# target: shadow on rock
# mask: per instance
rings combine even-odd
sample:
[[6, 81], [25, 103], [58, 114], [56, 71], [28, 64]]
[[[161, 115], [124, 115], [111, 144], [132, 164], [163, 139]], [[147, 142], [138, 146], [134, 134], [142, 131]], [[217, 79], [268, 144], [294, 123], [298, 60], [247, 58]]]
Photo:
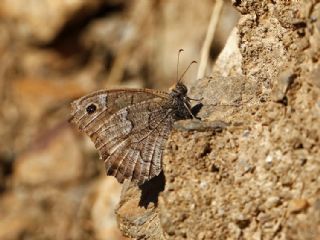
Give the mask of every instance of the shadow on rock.
[[139, 202], [139, 206], [147, 208], [149, 204], [149, 203], [153, 202], [156, 207], [158, 203], [158, 201], [159, 193], [163, 191], [165, 187], [165, 177], [163, 171], [161, 171], [161, 173], [157, 176], [146, 182], [140, 186], [139, 187], [141, 191], [141, 197]]

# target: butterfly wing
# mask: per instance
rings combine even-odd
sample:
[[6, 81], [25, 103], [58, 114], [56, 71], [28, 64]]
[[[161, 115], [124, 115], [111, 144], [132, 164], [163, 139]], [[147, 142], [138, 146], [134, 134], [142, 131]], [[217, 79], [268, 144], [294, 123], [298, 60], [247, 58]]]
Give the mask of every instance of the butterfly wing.
[[88, 135], [94, 143], [99, 152], [101, 158], [105, 160], [107, 174], [115, 176], [120, 183], [127, 179], [131, 179], [141, 184], [160, 173], [163, 148], [170, 132], [173, 123], [173, 119], [169, 108], [165, 107], [168, 100], [168, 94], [163, 92], [144, 89], [138, 90], [125, 90], [120, 90], [100, 91], [81, 98], [72, 103], [72, 117], [71, 122]]
[[[168, 94], [164, 92], [147, 89], [119, 89], [117, 90], [107, 90], [97, 91], [93, 93], [80, 98], [76, 100], [71, 103], [71, 117], [70, 122], [77, 126], [79, 130], [85, 132], [90, 136], [96, 127], [103, 127], [104, 121], [117, 111], [127, 106], [155, 98], [168, 98]], [[94, 106], [95, 111], [91, 113], [87, 111], [90, 106]]]
[[[161, 165], [163, 150], [167, 139], [171, 130], [174, 120], [172, 116], [172, 109], [164, 107], [163, 100], [153, 99], [141, 103], [129, 106], [115, 113], [108, 121], [110, 126], [105, 131], [107, 138], [102, 138], [97, 141], [97, 147], [105, 160], [107, 174], [115, 176], [120, 183], [126, 179], [130, 179], [141, 184], [146, 181], [157, 175], [161, 172]], [[123, 127], [121, 132], [116, 125], [112, 125], [113, 122], [117, 122]]]

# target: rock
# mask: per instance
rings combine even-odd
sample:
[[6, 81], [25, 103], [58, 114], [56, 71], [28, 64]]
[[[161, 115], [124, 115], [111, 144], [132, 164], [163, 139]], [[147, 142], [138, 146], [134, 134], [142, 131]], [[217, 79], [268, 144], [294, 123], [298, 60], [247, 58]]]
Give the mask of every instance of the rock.
[[273, 101], [282, 103], [285, 105], [289, 104], [287, 102], [286, 95], [291, 85], [293, 84], [294, 80], [297, 76], [292, 68], [288, 67], [289, 68], [285, 68], [282, 72], [280, 72], [278, 78], [277, 76], [277, 80], [274, 81], [272, 88], [271, 96]]
[[118, 228], [115, 216], [115, 209], [118, 203], [120, 196], [121, 187], [119, 183], [112, 177], [102, 177], [97, 183], [95, 189], [91, 196], [94, 200], [88, 205], [91, 206], [92, 204], [92, 209], [90, 206], [92, 226], [94, 234], [97, 239], [106, 239], [106, 237], [111, 240], [116, 240], [121, 238], [122, 236]]
[[82, 155], [80, 147], [77, 143], [75, 136], [70, 126], [66, 125], [59, 126], [55, 129], [51, 130], [51, 135], [42, 138], [26, 152], [20, 155], [16, 160], [14, 166], [14, 181], [15, 185], [40, 186], [49, 184], [50, 185], [57, 185], [74, 183], [79, 180], [84, 176], [86, 165], [85, 160]]
[[12, 90], [19, 109], [20, 113], [27, 116], [27, 121], [36, 122], [49, 110], [55, 105], [59, 104], [67, 99], [71, 99], [84, 93], [84, 89], [79, 82], [75, 81], [70, 81], [67, 83], [58, 79], [54, 80], [42, 79], [37, 79], [34, 78], [30, 79], [18, 79], [14, 82]]
[[[66, 24], [73, 20], [78, 15], [78, 21], [103, 6], [107, 2], [104, 0], [94, 0], [90, 1], [80, 0], [70, 1], [64, 0], [50, 1], [52, 0], [36, 1], [29, 2], [27, 9], [25, 4], [18, 0], [3, 0], [0, 7], [1, 15], [15, 24], [15, 28], [13, 29], [19, 37], [25, 41], [47, 43], [53, 40]], [[116, 1], [108, 1], [111, 2], [118, 2]]]
[[[0, 239], [19, 239], [23, 238], [42, 239], [66, 238], [73, 239], [88, 239], [88, 236], [84, 229], [78, 223], [82, 216], [78, 216], [79, 206], [86, 192], [85, 188], [81, 187], [58, 189], [53, 186], [48, 187], [39, 187], [35, 189], [27, 190], [18, 187], [14, 192], [7, 192], [1, 196], [0, 203], [1, 222], [0, 225]], [[81, 238], [76, 235], [80, 233]]]
[[[204, 97], [203, 102], [204, 106], [199, 113], [203, 121], [221, 120], [230, 123], [224, 131], [215, 134], [195, 130], [186, 132], [181, 128], [176, 128], [172, 133], [167, 146], [163, 166], [166, 179], [166, 188], [160, 196], [160, 218], [164, 234], [170, 239], [195, 239], [199, 237], [206, 239], [204, 232], [214, 228], [213, 239], [237, 239], [240, 235], [249, 240], [254, 236], [269, 239], [277, 237], [297, 239], [303, 236], [317, 236], [307, 233], [306, 228], [310, 227], [309, 232], [317, 232], [318, 218], [307, 218], [313, 214], [309, 209], [309, 198], [313, 197], [319, 186], [319, 146], [319, 137], [315, 137], [315, 133], [319, 136], [320, 118], [316, 117], [318, 110], [316, 106], [320, 93], [316, 83], [309, 85], [309, 69], [316, 69], [320, 63], [311, 61], [311, 54], [306, 60], [304, 51], [313, 51], [311, 46], [306, 48], [305, 42], [312, 34], [313, 23], [309, 22], [307, 27], [302, 27], [306, 33], [302, 36], [296, 27], [290, 28], [289, 17], [281, 9], [281, 3], [267, 5], [267, 1], [256, 3], [250, 0], [239, 2], [237, 8], [246, 15], [242, 16], [238, 25], [239, 41], [238, 47], [242, 56], [241, 64], [242, 76], [239, 76], [240, 71], [229, 71], [236, 63], [227, 68], [227, 73], [233, 73], [237, 76], [222, 77], [215, 75], [200, 80], [191, 88], [192, 98]], [[308, 4], [297, 4], [293, 3], [286, 6], [298, 18], [304, 23], [303, 11], [310, 8]], [[286, 106], [272, 102], [272, 85], [279, 91], [282, 99], [286, 94], [290, 100]], [[219, 107], [219, 102], [226, 103], [240, 102], [240, 106]], [[282, 73], [284, 68], [292, 63], [294, 67], [292, 71]], [[229, 59], [222, 61], [219, 56], [217, 64], [225, 66]], [[283, 46], [282, 38], [287, 35], [288, 47]], [[247, 104], [241, 104], [244, 97], [250, 99]], [[203, 154], [204, 149], [210, 149], [210, 154]], [[224, 56], [237, 56], [236, 51], [234, 55], [229, 53]], [[277, 21], [288, 24], [286, 28]], [[215, 167], [216, 171], [211, 171], [213, 163]], [[244, 131], [251, 132], [243, 137]], [[298, 229], [292, 229], [291, 224], [295, 225]], [[304, 65], [305, 61], [312, 65]], [[224, 68], [215, 67], [220, 71]], [[310, 142], [314, 144], [312, 148]]]
[[271, 196], [268, 198], [267, 199], [264, 204], [267, 209], [269, 209], [275, 207], [281, 203], [280, 198], [277, 196]]
[[307, 209], [309, 206], [310, 205], [306, 199], [294, 199], [289, 202], [288, 211], [290, 213], [298, 213]]
[[164, 177], [161, 172], [160, 175], [152, 179], [148, 182], [139, 187], [134, 184], [128, 183], [130, 182], [125, 182], [123, 188], [121, 196], [121, 200], [118, 208], [116, 212], [119, 225], [120, 229], [125, 236], [136, 239], [140, 239], [143, 238], [152, 240], [156, 240], [165, 239], [160, 226], [159, 211], [157, 207], [159, 193], [163, 191], [164, 183]]

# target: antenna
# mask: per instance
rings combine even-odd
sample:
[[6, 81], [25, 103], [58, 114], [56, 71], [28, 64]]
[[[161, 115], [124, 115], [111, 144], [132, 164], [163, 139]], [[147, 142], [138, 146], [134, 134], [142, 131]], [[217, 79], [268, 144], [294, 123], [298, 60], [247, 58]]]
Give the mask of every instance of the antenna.
[[191, 66], [193, 64], [198, 62], [196, 61], [192, 61], [188, 66], [181, 76], [178, 81], [179, 83], [181, 81], [188, 70]]
[[179, 61], [181, 52], [185, 51], [183, 49], [179, 49], [178, 54], [177, 66], [176, 73], [176, 79], [178, 82], [178, 78], [179, 66]]

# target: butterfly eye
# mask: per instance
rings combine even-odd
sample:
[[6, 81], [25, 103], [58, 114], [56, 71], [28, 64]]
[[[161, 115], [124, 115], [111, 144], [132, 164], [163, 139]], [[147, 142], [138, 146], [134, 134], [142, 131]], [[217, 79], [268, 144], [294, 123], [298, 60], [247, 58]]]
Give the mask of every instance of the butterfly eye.
[[97, 106], [94, 104], [90, 104], [90, 105], [86, 107], [86, 111], [88, 114], [92, 114], [97, 110]]

